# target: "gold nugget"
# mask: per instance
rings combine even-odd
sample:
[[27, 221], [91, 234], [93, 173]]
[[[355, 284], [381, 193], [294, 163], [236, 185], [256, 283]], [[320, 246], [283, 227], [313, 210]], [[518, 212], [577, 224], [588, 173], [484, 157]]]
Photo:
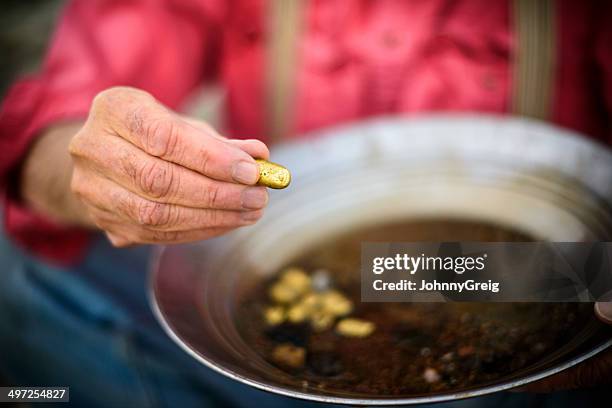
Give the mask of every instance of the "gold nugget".
[[264, 316], [266, 323], [270, 326], [275, 326], [281, 324], [285, 320], [286, 316], [285, 310], [280, 306], [271, 306], [266, 308], [264, 312]]
[[310, 277], [302, 268], [289, 268], [284, 271], [280, 279], [281, 283], [291, 288], [300, 294], [303, 294], [310, 291], [311, 287], [311, 281]]
[[360, 319], [354, 318], [345, 318], [340, 321], [336, 326], [336, 331], [341, 335], [347, 337], [354, 337], [363, 338], [369, 336], [375, 329], [375, 325], [371, 322]]
[[322, 311], [314, 312], [310, 318], [311, 327], [317, 332], [321, 332], [330, 329], [333, 325], [335, 320], [334, 316], [330, 314], [326, 314], [326, 313]]
[[275, 163], [260, 159], [254, 160], [258, 163], [260, 175], [258, 182], [259, 185], [267, 186], [267, 187], [275, 189], [284, 189], [290, 184], [291, 176], [288, 169]]
[[295, 346], [289, 343], [284, 343], [275, 347], [272, 353], [272, 357], [275, 362], [286, 367], [296, 369], [301, 367], [304, 365], [306, 356], [306, 351], [304, 348]]
[[322, 307], [325, 312], [333, 315], [334, 316], [342, 316], [347, 315], [352, 312], [353, 308], [352, 302], [345, 296], [337, 290], [329, 290], [321, 294], [321, 299]]
[[276, 282], [269, 290], [269, 295], [272, 300], [277, 303], [284, 304], [291, 303], [295, 301], [300, 297], [300, 293], [293, 288], [287, 285], [283, 282]]
[[301, 304], [297, 304], [288, 309], [287, 317], [290, 322], [295, 324], [300, 323], [310, 317], [309, 311]]

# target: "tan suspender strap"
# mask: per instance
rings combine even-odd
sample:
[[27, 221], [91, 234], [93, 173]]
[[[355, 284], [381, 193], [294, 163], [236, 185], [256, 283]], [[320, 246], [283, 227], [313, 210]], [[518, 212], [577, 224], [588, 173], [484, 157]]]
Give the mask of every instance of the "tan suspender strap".
[[[546, 120], [551, 116], [556, 55], [555, 0], [511, 0], [516, 43], [513, 67], [513, 85], [511, 107], [514, 114]], [[294, 118], [295, 75], [297, 67], [297, 42], [303, 21], [302, 15], [306, 5], [306, 0], [269, 0], [268, 23], [265, 100], [267, 132], [268, 140], [272, 143], [277, 143], [292, 132], [291, 126]]]
[[551, 116], [556, 56], [555, 31], [555, 9], [554, 0], [514, 0], [512, 3], [516, 45], [513, 68], [512, 111], [516, 114], [546, 120]]
[[267, 26], [269, 30], [267, 38], [268, 49], [266, 61], [267, 65], [266, 72], [267, 76], [265, 92], [267, 117], [266, 118], [268, 139], [272, 144], [277, 143], [292, 132], [295, 89], [295, 74], [297, 70], [298, 57], [297, 42], [301, 30], [303, 9], [305, 5], [305, 0], [269, 0], [269, 17]]

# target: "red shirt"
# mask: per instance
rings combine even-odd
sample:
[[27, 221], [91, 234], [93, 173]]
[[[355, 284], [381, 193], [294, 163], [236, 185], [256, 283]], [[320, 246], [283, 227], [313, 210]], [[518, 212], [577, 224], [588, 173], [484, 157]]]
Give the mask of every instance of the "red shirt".
[[[57, 226], [30, 211], [20, 202], [10, 185], [30, 143], [47, 126], [65, 119], [85, 118], [94, 94], [114, 85], [129, 85], [147, 90], [168, 106], [176, 109], [201, 82], [212, 79], [221, 81], [227, 92], [228, 136], [243, 138], [258, 137], [265, 140], [264, 122], [265, 8], [264, 0], [135, 0], [131, 1], [73, 0], [65, 9], [52, 41], [41, 73], [14, 84], [0, 109], [0, 181], [5, 191], [4, 221], [7, 233], [23, 247], [43, 257], [62, 262], [76, 261], [87, 246], [87, 232]], [[508, 1], [471, 0], [453, 1], [444, 0], [410, 1], [382, 0], [311, 0], [305, 14], [305, 27], [298, 40], [299, 60], [295, 122], [297, 133], [380, 114], [408, 114], [435, 111], [471, 111], [504, 113], [510, 111], [511, 61], [516, 48]], [[556, 2], [557, 51], [552, 121], [607, 142], [610, 138], [612, 98], [612, 16], [608, 2], [560, 0]]]

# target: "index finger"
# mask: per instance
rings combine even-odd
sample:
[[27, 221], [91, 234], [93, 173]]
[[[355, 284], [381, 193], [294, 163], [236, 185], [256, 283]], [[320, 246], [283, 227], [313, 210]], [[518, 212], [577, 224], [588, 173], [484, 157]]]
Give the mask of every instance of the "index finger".
[[116, 90], [104, 92], [97, 97], [95, 102], [98, 106], [102, 105], [102, 111], [109, 112], [112, 118], [110, 122], [113, 132], [141, 149], [152, 156], [180, 165], [217, 180], [252, 185], [258, 181], [259, 169], [253, 158], [243, 150], [236, 146], [221, 140], [210, 133], [190, 125], [158, 102], [151, 95], [134, 89], [129, 92]]
[[230, 139], [221, 135], [211, 126], [207, 123], [197, 119], [181, 115], [181, 118], [190, 125], [205, 132], [207, 132], [214, 137], [225, 142], [233, 145], [248, 153], [248, 154], [254, 158], [259, 159], [269, 160], [270, 153], [266, 145], [258, 139]]

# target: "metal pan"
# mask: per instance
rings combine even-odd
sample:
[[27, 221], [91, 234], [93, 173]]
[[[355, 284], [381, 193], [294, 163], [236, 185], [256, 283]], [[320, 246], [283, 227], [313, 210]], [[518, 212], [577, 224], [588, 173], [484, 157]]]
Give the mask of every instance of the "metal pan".
[[265, 217], [255, 225], [206, 242], [162, 248], [156, 253], [151, 266], [150, 297], [153, 310], [168, 335], [189, 354], [205, 365], [231, 378], [270, 392], [316, 401], [357, 405], [395, 405], [445, 401], [487, 394], [523, 385], [562, 371], [602, 351], [612, 344], [612, 330], [594, 318], [566, 345], [539, 363], [490, 383], [452, 392], [425, 395], [387, 396], [364, 395], [350, 391], [324, 391], [303, 385], [290, 375], [267, 363], [241, 337], [234, 324], [236, 307], [244, 293], [304, 250], [325, 237], [354, 228], [400, 220], [442, 217], [491, 222], [524, 231], [538, 239], [554, 241], [609, 241], [612, 236], [612, 153], [605, 147], [574, 133], [533, 121], [498, 117], [460, 117], [436, 116], [420, 119], [385, 119], [335, 129], [313, 136], [306, 141], [283, 147], [273, 152], [274, 160], [291, 168], [294, 182], [287, 191], [273, 192]]

